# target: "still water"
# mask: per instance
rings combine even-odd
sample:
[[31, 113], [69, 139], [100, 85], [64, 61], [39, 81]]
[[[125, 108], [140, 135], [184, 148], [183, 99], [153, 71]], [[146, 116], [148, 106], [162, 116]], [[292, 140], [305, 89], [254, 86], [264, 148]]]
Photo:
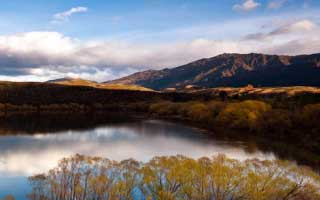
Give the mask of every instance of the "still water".
[[[45, 172], [54, 167], [61, 158], [70, 156], [76, 154], [80, 154], [105, 157], [115, 160], [120, 160], [132, 158], [142, 161], [146, 161], [154, 156], [173, 155], [179, 154], [195, 158], [199, 158], [205, 156], [212, 156], [218, 154], [225, 154], [230, 157], [242, 160], [250, 158], [271, 159], [275, 158], [274, 153], [264, 153], [256, 149], [252, 150], [249, 143], [243, 142], [220, 140], [210, 138], [202, 131], [198, 129], [192, 128], [179, 124], [156, 120], [134, 120], [130, 121], [104, 124], [102, 121], [85, 126], [91, 119], [79, 119], [79, 121], [70, 121], [71, 128], [68, 128], [68, 119], [50, 120], [50, 123], [39, 118], [36, 122], [23, 120], [25, 118], [20, 118], [4, 123], [0, 123], [0, 198], [8, 194], [12, 194], [18, 199], [24, 199], [30, 189], [28, 185], [27, 177], [34, 174]], [[56, 127], [53, 123], [59, 123]]]

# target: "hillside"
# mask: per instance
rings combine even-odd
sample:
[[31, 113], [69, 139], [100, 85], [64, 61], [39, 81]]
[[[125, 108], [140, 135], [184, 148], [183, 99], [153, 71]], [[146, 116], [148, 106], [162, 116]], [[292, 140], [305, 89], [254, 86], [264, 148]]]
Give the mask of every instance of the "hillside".
[[57, 79], [47, 81], [47, 83], [59, 84], [64, 85], [72, 85], [85, 86], [89, 86], [94, 87], [99, 84], [98, 83], [94, 81], [87, 80], [78, 78], [74, 78], [67, 77], [63, 78]]
[[268, 86], [272, 87], [279, 86], [320, 86], [320, 54], [293, 56], [263, 55], [265, 54], [223, 54], [215, 57], [203, 59], [178, 67], [170, 69], [156, 70], [150, 70], [136, 73], [132, 75], [115, 80], [106, 82], [110, 84], [131, 84], [138, 85], [158, 90], [169, 88], [182, 88], [194, 86], [206, 88], [217, 87], [241, 87], [250, 84], [257, 86]]
[[93, 81], [81, 79], [77, 78], [77, 79], [67, 77], [65, 78], [58, 79], [47, 81], [47, 83], [57, 84], [71, 86], [85, 86], [103, 89], [120, 90], [128, 90], [147, 91], [152, 91], [151, 89], [136, 85], [122, 84], [106, 84], [100, 83]]

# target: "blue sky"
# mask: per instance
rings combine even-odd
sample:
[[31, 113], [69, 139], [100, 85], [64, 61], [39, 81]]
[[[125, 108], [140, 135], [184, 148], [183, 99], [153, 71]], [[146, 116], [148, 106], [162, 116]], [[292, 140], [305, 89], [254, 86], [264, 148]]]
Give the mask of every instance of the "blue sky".
[[61, 77], [65, 75], [91, 79], [100, 81], [119, 77], [130, 73], [147, 69], [158, 69], [166, 67], [172, 67], [204, 57], [209, 57], [226, 52], [246, 53], [251, 52], [293, 55], [315, 53], [320, 51], [318, 35], [320, 18], [320, 1], [316, 0], [148, 0], [119, 0], [115, 1], [97, 0], [54, 0], [50, 1], [38, 0], [11, 0], [2, 2], [0, 8], [0, 79], [13, 80], [44, 80]]
[[[0, 25], [1, 29], [0, 34], [12, 34], [20, 32], [41, 31], [57, 31], [66, 35], [83, 39], [102, 38], [112, 38], [118, 35], [125, 35], [129, 32], [144, 32], [149, 33], [201, 25], [221, 23], [233, 20], [273, 16], [298, 12], [300, 14], [318, 10], [320, 6], [320, 1], [314, 0], [286, 0], [288, 1], [278, 0], [273, 2], [284, 2], [278, 9], [269, 9], [270, 0], [264, 0], [256, 1], [261, 5], [249, 12], [242, 11], [236, 11], [233, 9], [234, 5], [244, 3], [240, 0], [172, 0], [146, 0], [142, 1], [132, 0], [120, 0], [116, 1], [96, 0], [73, 0], [69, 1], [61, 0], [48, 1], [38, 0], [10, 0], [1, 3], [0, 11], [1, 21]], [[77, 13], [70, 17], [68, 21], [58, 24], [50, 24], [53, 14], [64, 12], [74, 7], [85, 7], [89, 10], [84, 13]]]

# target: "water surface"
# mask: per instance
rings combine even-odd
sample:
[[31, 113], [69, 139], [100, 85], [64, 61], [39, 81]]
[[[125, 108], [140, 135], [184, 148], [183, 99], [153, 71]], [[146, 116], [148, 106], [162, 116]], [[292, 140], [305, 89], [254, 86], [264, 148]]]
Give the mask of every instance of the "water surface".
[[[84, 125], [91, 120], [81, 121], [75, 121], [61, 120], [65, 123], [62, 127], [60, 123], [52, 119], [50, 124], [46, 124], [39, 119], [36, 123], [27, 120], [17, 124], [20, 119], [14, 120], [0, 124], [2, 126], [0, 140], [0, 198], [7, 194], [13, 194], [18, 199], [25, 199], [25, 195], [30, 191], [27, 180], [28, 176], [38, 173], [43, 173], [56, 166], [58, 161], [62, 158], [77, 154], [106, 157], [117, 161], [125, 159], [132, 158], [142, 161], [146, 161], [154, 156], [175, 155], [179, 154], [195, 158], [220, 154], [225, 154], [230, 157], [242, 160], [250, 158], [271, 159], [275, 158], [274, 153], [264, 153], [255, 148], [250, 143], [224, 140], [219, 140], [210, 138], [202, 131], [198, 129], [187, 127], [183, 125], [157, 120], [137, 120], [105, 124], [100, 122], [89, 126]], [[82, 128], [75, 128], [74, 123], [78, 124]], [[68, 130], [68, 123], [73, 124]]]

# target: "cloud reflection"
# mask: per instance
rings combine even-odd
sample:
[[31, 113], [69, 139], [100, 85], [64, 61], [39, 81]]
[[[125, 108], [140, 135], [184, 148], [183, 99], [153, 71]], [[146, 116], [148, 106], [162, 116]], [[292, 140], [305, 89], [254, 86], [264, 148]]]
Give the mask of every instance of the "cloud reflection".
[[274, 159], [274, 154], [265, 154], [259, 151], [245, 151], [248, 144], [231, 142], [226, 142], [209, 139], [202, 134], [200, 130], [189, 128], [179, 125], [158, 121], [144, 121], [96, 128], [88, 131], [66, 131], [58, 133], [39, 134], [28, 136], [24, 135], [0, 137], [0, 176], [28, 176], [37, 173], [45, 172], [54, 167], [61, 158], [70, 156], [77, 153], [86, 155], [106, 157], [115, 160], [121, 160], [129, 158], [133, 158], [143, 162], [155, 156], [170, 155], [175, 155], [180, 154], [195, 158], [199, 158], [205, 156], [212, 156], [221, 153], [225, 154], [230, 157], [242, 160], [250, 158]]

